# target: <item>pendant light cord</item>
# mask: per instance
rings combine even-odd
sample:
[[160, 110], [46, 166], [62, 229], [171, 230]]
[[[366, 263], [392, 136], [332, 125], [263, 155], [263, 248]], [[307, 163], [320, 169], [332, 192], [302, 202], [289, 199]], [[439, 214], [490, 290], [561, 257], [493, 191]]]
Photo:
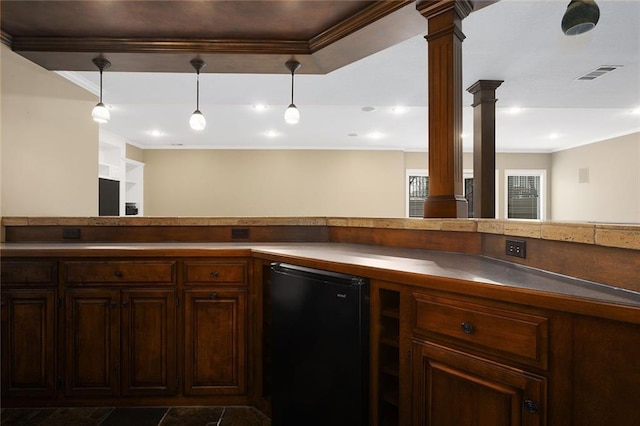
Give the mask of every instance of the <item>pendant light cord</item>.
[[292, 78], [291, 79], [291, 104], [294, 104], [294, 72], [292, 69], [291, 74]]
[[102, 87], [103, 83], [102, 78], [103, 74], [103, 70], [104, 69], [100, 68], [100, 97], [99, 102], [102, 103]]
[[199, 70], [197, 70], [197, 103], [196, 110], [200, 111], [199, 110]]

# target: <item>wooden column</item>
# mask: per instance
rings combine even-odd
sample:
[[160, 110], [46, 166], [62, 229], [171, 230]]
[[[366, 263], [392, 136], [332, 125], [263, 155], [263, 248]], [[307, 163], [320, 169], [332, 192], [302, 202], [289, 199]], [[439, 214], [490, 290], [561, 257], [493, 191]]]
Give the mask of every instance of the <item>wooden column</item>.
[[467, 218], [467, 202], [464, 196], [462, 176], [462, 43], [465, 37], [461, 30], [461, 22], [472, 10], [472, 4], [466, 0], [419, 0], [415, 8], [427, 19], [428, 69], [428, 89], [429, 131], [428, 151], [429, 159], [429, 195], [424, 204], [424, 218]]
[[473, 153], [474, 157], [473, 208], [474, 218], [495, 218], [495, 106], [496, 102], [495, 91], [504, 81], [498, 80], [479, 80], [466, 90], [474, 95], [474, 100], [472, 105], [474, 109], [474, 144]]

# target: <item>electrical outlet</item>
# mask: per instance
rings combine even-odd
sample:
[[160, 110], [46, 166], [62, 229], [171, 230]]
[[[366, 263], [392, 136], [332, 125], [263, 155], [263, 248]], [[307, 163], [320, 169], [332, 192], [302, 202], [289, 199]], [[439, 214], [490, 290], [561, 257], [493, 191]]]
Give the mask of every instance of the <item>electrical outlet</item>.
[[231, 233], [231, 238], [234, 239], [248, 239], [249, 237], [249, 229], [247, 228], [232, 228]]
[[81, 229], [79, 228], [63, 228], [62, 235], [63, 239], [81, 239]]
[[526, 242], [522, 240], [516, 240], [506, 239], [506, 255], [518, 257], [522, 258], [526, 258]]

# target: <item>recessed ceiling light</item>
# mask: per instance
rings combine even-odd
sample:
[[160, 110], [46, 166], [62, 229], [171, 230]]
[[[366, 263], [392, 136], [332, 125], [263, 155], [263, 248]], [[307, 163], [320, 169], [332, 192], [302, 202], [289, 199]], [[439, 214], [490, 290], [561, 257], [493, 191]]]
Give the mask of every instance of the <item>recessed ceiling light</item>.
[[367, 135], [368, 138], [376, 140], [379, 139], [383, 138], [385, 135], [382, 133], [377, 131], [373, 131]]
[[515, 115], [520, 114], [523, 110], [523, 108], [522, 107], [514, 106], [516, 107], [512, 107], [508, 108], [507, 113], [511, 115]]
[[634, 109], [630, 112], [635, 115], [640, 115], [640, 107], [638, 107]]
[[550, 139], [558, 139], [561, 135], [558, 133], [555, 132], [548, 135], [549, 140]]
[[159, 137], [164, 136], [164, 132], [161, 131], [156, 129], [155, 129], [145, 132], [149, 135], [155, 137]]
[[254, 106], [253, 104], [253, 109], [260, 112], [265, 111], [268, 109], [268, 105], [262, 104], [255, 104]]
[[265, 134], [267, 137], [272, 138], [276, 137], [280, 134], [276, 131], [274, 130], [270, 130], [265, 133]]
[[408, 108], [404, 106], [395, 106], [391, 108], [391, 111], [395, 114], [403, 114], [407, 112], [408, 110]]
[[376, 108], [372, 106], [366, 106], [361, 108], [361, 110], [364, 112], [371, 112], [376, 110]]

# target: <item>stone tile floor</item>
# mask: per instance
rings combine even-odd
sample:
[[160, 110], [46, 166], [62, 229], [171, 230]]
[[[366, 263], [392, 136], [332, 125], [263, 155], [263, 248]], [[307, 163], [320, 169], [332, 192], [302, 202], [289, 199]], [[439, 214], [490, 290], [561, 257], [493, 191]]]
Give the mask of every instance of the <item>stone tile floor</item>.
[[0, 425], [5, 426], [12, 426], [16, 425], [27, 426], [37, 425], [42, 426], [270, 426], [271, 422], [266, 416], [254, 408], [249, 407], [84, 407], [77, 408], [3, 408], [0, 412]]

